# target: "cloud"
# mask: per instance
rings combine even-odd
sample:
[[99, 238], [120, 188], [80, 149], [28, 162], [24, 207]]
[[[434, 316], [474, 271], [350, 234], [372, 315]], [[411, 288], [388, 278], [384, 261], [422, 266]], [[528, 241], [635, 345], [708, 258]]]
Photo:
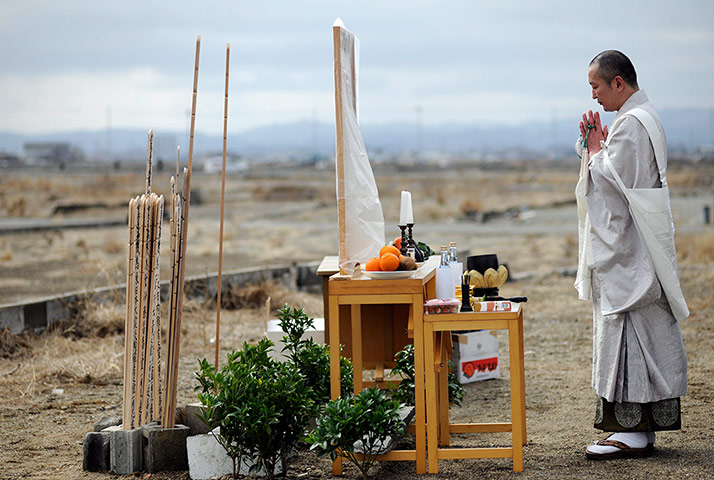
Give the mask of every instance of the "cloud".
[[3, 46], [0, 75], [0, 102], [3, 106], [0, 130], [42, 131], [75, 128], [104, 128], [109, 107], [113, 126], [183, 128], [186, 110], [190, 108], [195, 36], [202, 35], [197, 128], [211, 129], [222, 120], [225, 44], [231, 42], [231, 129], [309, 118], [315, 111], [321, 120], [333, 118], [332, 22], [338, 15], [361, 40], [361, 118], [363, 122], [414, 121], [416, 106], [422, 106], [425, 123], [463, 121], [513, 123], [546, 119], [553, 115], [577, 116], [581, 108], [593, 107], [586, 79], [586, 64], [600, 50], [618, 47], [632, 57], [643, 85], [657, 106], [678, 107], [697, 106], [714, 107], [710, 86], [714, 80], [714, 35], [708, 22], [714, 15], [714, 3], [702, 0], [677, 4], [662, 0], [639, 4], [605, 0], [594, 13], [570, 2], [504, 2], [344, 0], [339, 2], [274, 0], [267, 2], [209, 1], [142, 2], [135, 0], [111, 3], [70, 0], [63, 2], [29, 0], [0, 3], [0, 42]]

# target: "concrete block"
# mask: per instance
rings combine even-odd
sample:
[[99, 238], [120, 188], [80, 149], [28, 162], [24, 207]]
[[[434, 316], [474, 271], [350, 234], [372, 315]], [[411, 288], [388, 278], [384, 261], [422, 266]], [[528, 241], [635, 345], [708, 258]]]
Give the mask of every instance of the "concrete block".
[[121, 425], [122, 421], [121, 417], [104, 417], [94, 424], [94, 432], [100, 432], [111, 426], [116, 426]]
[[227, 454], [225, 450], [218, 442], [212, 434], [208, 433], [188, 437], [186, 443], [189, 475], [191, 479], [196, 480], [208, 479], [232, 474], [232, 460]]
[[8, 328], [13, 334], [17, 335], [21, 333], [25, 330], [24, 317], [24, 305], [12, 305], [0, 309], [0, 329]]
[[205, 423], [198, 417], [202, 404], [199, 402], [193, 403], [185, 405], [185, 425], [189, 427], [191, 436], [196, 435], [209, 433], [209, 430]]
[[[282, 340], [286, 333], [279, 326], [280, 320], [273, 319], [267, 321], [267, 328], [266, 337], [272, 341], [275, 345], [270, 352], [270, 356], [275, 360], [284, 362], [287, 358], [282, 351], [285, 345]], [[313, 318], [313, 328], [307, 330], [301, 338], [305, 340], [311, 337], [316, 343], [325, 344], [325, 322], [324, 318]]]
[[143, 427], [143, 435], [145, 439], [143, 455], [143, 461], [144, 471], [151, 473], [162, 471], [169, 471], [186, 470], [188, 467], [186, 443], [189, 432], [189, 427], [178, 424], [171, 428], [163, 428], [158, 425], [148, 425]]
[[143, 464], [143, 436], [141, 428], [129, 430], [114, 429], [114, 427], [108, 427], [111, 432], [110, 449], [110, 470], [117, 474], [130, 474], [142, 470]]
[[[232, 461], [231, 459], [212, 433], [188, 437], [186, 444], [188, 457], [189, 473], [190, 478], [194, 480], [204, 480], [232, 474]], [[240, 464], [238, 474], [245, 476], [249, 476], [250, 467], [255, 464], [255, 460], [248, 459], [244, 458]], [[263, 477], [267, 475], [262, 467], [257, 473], [253, 473], [251, 476]], [[282, 472], [282, 466], [280, 461], [276, 467], [275, 475], [280, 475]]]
[[46, 301], [46, 305], [45, 320], [47, 327], [59, 321], [70, 318], [73, 313], [71, 308], [77, 308], [74, 306], [78, 299], [77, 295], [69, 297], [57, 298]]
[[47, 320], [47, 304], [43, 301], [24, 305], [24, 325], [25, 329], [34, 329], [37, 331], [41, 331], [48, 325]]
[[83, 444], [83, 470], [88, 471], [95, 471], [100, 472], [109, 471], [110, 467], [110, 440], [111, 434], [108, 432], [100, 432], [95, 431], [86, 433]]

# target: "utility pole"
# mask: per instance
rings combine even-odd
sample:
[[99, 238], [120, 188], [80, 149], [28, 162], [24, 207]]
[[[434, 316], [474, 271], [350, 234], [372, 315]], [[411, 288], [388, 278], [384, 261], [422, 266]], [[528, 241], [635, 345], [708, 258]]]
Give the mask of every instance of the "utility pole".
[[423, 149], [423, 107], [419, 105], [415, 106], [416, 124], [416, 148], [415, 157], [418, 158], [420, 157]]
[[106, 136], [105, 143], [105, 148], [106, 152], [107, 160], [111, 162], [112, 160], [112, 142], [111, 133], [112, 135], [111, 128], [112, 130], [111, 123], [111, 107], [107, 105], [105, 115], [106, 130], [105, 134]]

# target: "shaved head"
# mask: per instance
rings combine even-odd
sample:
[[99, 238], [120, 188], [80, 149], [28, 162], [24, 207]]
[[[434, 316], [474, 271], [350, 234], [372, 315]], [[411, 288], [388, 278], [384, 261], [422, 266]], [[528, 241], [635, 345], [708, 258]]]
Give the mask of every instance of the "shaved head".
[[616, 50], [607, 50], [600, 53], [590, 62], [590, 66], [596, 66], [598, 75], [603, 80], [609, 85], [615, 77], [619, 76], [631, 87], [635, 89], [639, 88], [637, 82], [637, 77], [635, 69], [629, 58], [621, 52]]

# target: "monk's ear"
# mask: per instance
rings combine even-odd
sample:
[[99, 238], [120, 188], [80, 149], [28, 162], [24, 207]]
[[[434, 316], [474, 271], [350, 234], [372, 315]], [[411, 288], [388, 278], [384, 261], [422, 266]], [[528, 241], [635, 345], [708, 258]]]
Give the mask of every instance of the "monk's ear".
[[625, 88], [626, 84], [624, 80], [620, 75], [614, 77], [612, 85], [614, 89], [618, 90], [616, 91], [621, 91]]

